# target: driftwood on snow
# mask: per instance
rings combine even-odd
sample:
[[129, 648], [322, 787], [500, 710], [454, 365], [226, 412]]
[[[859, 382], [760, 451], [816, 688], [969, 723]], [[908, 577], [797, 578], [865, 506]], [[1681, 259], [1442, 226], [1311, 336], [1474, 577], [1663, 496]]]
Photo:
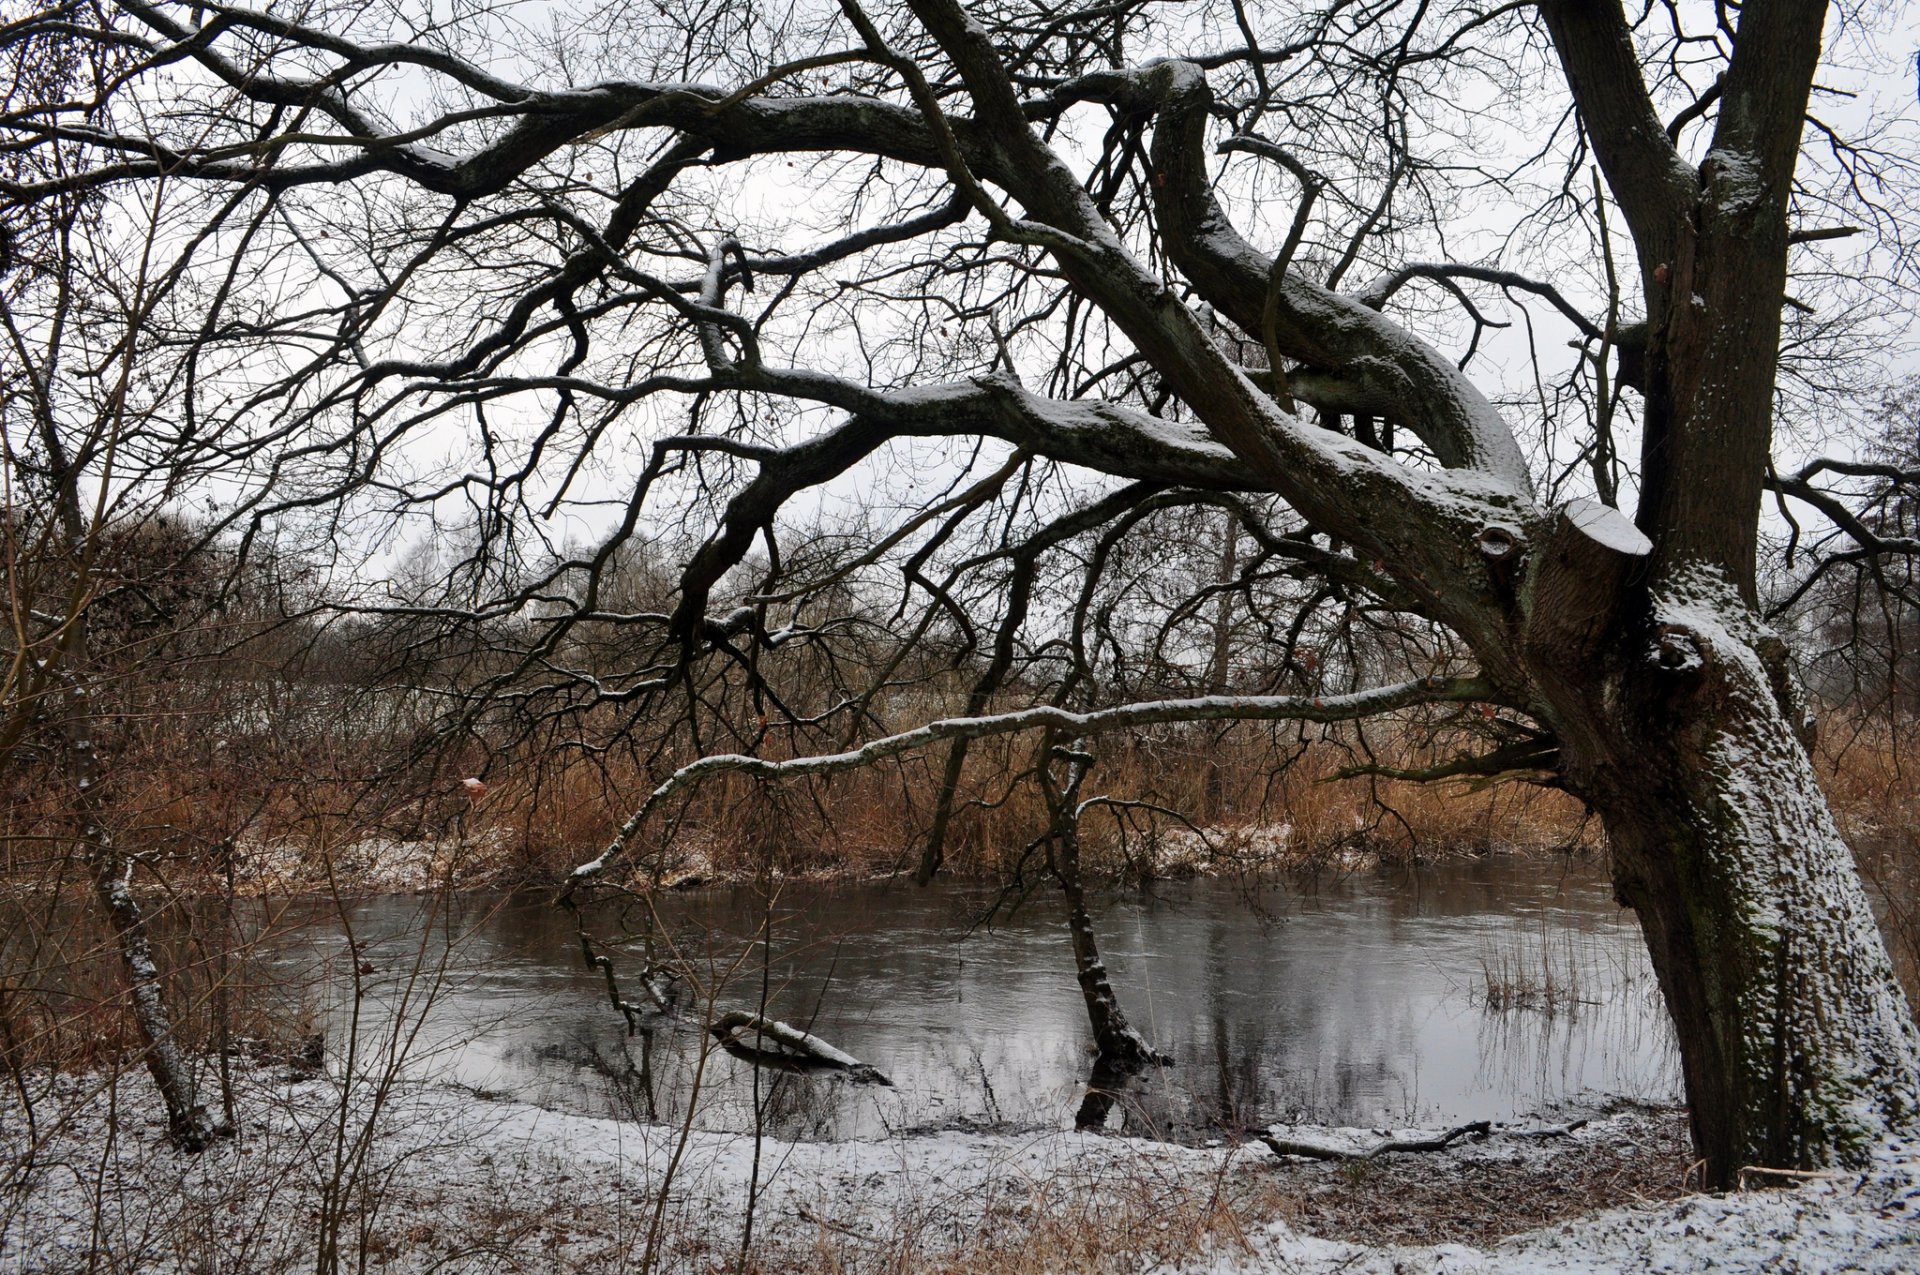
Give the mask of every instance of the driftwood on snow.
[[793, 1072], [834, 1071], [857, 1083], [869, 1083], [892, 1087], [892, 1081], [877, 1069], [803, 1030], [750, 1012], [734, 1010], [718, 1016], [708, 1029], [727, 1052], [759, 1066]]
[[1261, 1140], [1277, 1155], [1289, 1155], [1328, 1161], [1369, 1160], [1385, 1154], [1399, 1152], [1429, 1152], [1443, 1150], [1459, 1139], [1466, 1136], [1485, 1137], [1491, 1132], [1491, 1122], [1482, 1120], [1463, 1124], [1432, 1138], [1387, 1139], [1370, 1148], [1362, 1149], [1345, 1148], [1319, 1143], [1282, 1139], [1270, 1134], [1260, 1134]]

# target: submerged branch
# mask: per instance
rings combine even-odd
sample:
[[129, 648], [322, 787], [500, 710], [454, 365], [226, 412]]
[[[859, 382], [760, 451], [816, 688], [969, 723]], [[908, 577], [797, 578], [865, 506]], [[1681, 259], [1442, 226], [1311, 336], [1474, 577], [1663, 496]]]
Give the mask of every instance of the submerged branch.
[[735, 1010], [719, 1016], [708, 1029], [726, 1052], [759, 1066], [795, 1072], [832, 1071], [843, 1073], [852, 1081], [893, 1087], [893, 1082], [876, 1068], [840, 1050], [811, 1033], [753, 1013]]

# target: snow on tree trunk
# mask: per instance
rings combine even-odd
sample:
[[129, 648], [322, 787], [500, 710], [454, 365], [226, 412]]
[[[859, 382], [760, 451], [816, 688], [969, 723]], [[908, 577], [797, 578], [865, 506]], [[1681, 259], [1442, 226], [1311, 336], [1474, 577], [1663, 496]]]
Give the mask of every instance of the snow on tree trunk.
[[115, 843], [99, 799], [103, 771], [92, 736], [95, 723], [84, 691], [76, 686], [67, 691], [68, 713], [63, 724], [76, 792], [83, 852], [90, 873], [95, 899], [111, 928], [126, 977], [129, 1002], [143, 1049], [143, 1059], [167, 1110], [170, 1139], [182, 1150], [198, 1152], [224, 1132], [199, 1101], [192, 1071], [177, 1042], [143, 913], [130, 888], [130, 865]]
[[1809, 1168], [1853, 1162], [1920, 1111], [1920, 1042], [1847, 846], [1838, 833], [1803, 744], [1800, 707], [1785, 666], [1785, 650], [1722, 571], [1697, 565], [1649, 572], [1653, 545], [1619, 514], [1577, 501], [1534, 529], [1521, 594], [1523, 650], [1541, 709], [1560, 739], [1563, 781], [1601, 814], [1610, 835], [1616, 893], [1637, 912], [1677, 1036], [1696, 1142], [1710, 1181], [1730, 1185], [1744, 1167]]
[[1139, 1032], [1132, 1028], [1123, 1010], [1098, 951], [1094, 931], [1077, 875], [1070, 886], [1062, 879], [1069, 906], [1068, 925], [1078, 978], [1101, 1061], [1111, 1067], [1130, 1069], [1171, 1060], [1153, 1048]]
[[1655, 595], [1650, 636], [1607, 683], [1604, 693], [1618, 731], [1608, 761], [1595, 768], [1592, 798], [1610, 830], [1617, 892], [1639, 914], [1653, 964], [1678, 1034], [1696, 1142], [1710, 1181], [1727, 1184], [1746, 1166], [1805, 1168], [1858, 1163], [1889, 1131], [1911, 1123], [1920, 1107], [1920, 1041], [1853, 863], [1762, 654], [1769, 639], [1730, 584], [1697, 569]]
[[1123, 1074], [1173, 1060], [1153, 1047], [1128, 1021], [1100, 955], [1084, 891], [1077, 809], [1073, 808], [1090, 759], [1084, 752], [1074, 756], [1065, 793], [1055, 798], [1057, 826], [1051, 849], [1053, 868], [1068, 906], [1068, 927], [1077, 975], [1097, 1048], [1097, 1070]]

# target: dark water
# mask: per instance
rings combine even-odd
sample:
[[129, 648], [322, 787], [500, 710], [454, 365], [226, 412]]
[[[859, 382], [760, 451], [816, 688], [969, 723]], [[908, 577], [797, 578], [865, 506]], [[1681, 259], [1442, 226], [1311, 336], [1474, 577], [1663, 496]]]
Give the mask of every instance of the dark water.
[[[765, 1073], [703, 1044], [697, 1022], [632, 1037], [582, 964], [570, 919], [541, 898], [461, 899], [448, 914], [410, 897], [359, 904], [350, 915], [363, 977], [357, 1065], [379, 1065], [403, 1022], [413, 1072], [433, 1071], [475, 1088], [583, 1113], [680, 1120], [697, 1093], [696, 1122], [714, 1128], [750, 1128], [758, 1101], [770, 1131], [786, 1137], [838, 1138], [968, 1124], [1068, 1125], [1089, 1082], [1090, 1039], [1058, 906], [1046, 894], [983, 927], [989, 890], [888, 884], [785, 885], [771, 902], [747, 887], [674, 896], [661, 904], [660, 925], [699, 965], [721, 1008], [756, 1008], [764, 986], [770, 1015], [804, 1027], [889, 1074], [895, 1089], [854, 1085], [834, 1076]], [[1266, 888], [1256, 893], [1217, 880], [1170, 884], [1100, 900], [1094, 917], [1106, 959], [1133, 1023], [1177, 1063], [1137, 1081], [1113, 1107], [1109, 1127], [1183, 1137], [1289, 1118], [1352, 1124], [1512, 1117], [1589, 1095], [1672, 1098], [1678, 1085], [1674, 1051], [1633, 918], [1616, 907], [1592, 865], [1491, 858]], [[335, 978], [326, 1011], [332, 1066], [342, 1066], [352, 1025], [345, 939], [311, 932], [282, 953], [289, 964], [319, 957]], [[754, 942], [770, 914], [771, 948]]]

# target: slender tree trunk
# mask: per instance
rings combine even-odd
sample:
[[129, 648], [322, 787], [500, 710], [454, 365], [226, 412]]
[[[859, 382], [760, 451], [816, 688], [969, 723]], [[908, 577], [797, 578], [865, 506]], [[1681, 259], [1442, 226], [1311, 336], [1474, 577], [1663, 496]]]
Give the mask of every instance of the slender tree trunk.
[[[1237, 548], [1240, 525], [1231, 511], [1222, 514], [1222, 545], [1217, 578], [1220, 588], [1212, 624], [1212, 646], [1208, 677], [1208, 694], [1224, 695], [1229, 687], [1229, 660], [1231, 652], [1233, 594], [1229, 589], [1237, 572]], [[1231, 728], [1229, 724], [1212, 731], [1214, 745], [1208, 756], [1201, 816], [1210, 824], [1221, 818], [1224, 796], [1223, 769], [1220, 759], [1221, 748]]]
[[1077, 831], [1070, 828], [1063, 834], [1056, 848], [1056, 871], [1068, 909], [1068, 925], [1077, 976], [1101, 1061], [1110, 1065], [1135, 1066], [1165, 1060], [1129, 1023], [1100, 956], [1080, 874]]
[[98, 524], [90, 524], [79, 486], [80, 465], [68, 455], [51, 412], [44, 404], [38, 421], [54, 479], [53, 508], [72, 570], [66, 601], [70, 618], [63, 641], [45, 662], [42, 674], [62, 689], [56, 731], [65, 746], [74, 787], [81, 845], [96, 902], [112, 930], [127, 982], [128, 999], [147, 1065], [165, 1106], [171, 1139], [183, 1150], [200, 1151], [226, 1129], [211, 1119], [198, 1098], [192, 1072], [178, 1045], [144, 917], [130, 886], [131, 866], [114, 840], [103, 798], [106, 778], [99, 751], [101, 717], [86, 686], [92, 651], [88, 616], [98, 542]]
[[1098, 1053], [1097, 1066], [1110, 1071], [1131, 1071], [1151, 1063], [1171, 1061], [1157, 1051], [1129, 1024], [1101, 958], [1085, 896], [1081, 869], [1076, 804], [1086, 765], [1083, 754], [1070, 761], [1070, 777], [1063, 791], [1057, 794], [1046, 784], [1056, 826], [1052, 843], [1052, 866], [1068, 907], [1068, 925], [1076, 972]]
[[130, 1008], [142, 1044], [144, 1061], [166, 1108], [170, 1139], [182, 1150], [199, 1152], [224, 1132], [199, 1101], [192, 1070], [177, 1043], [144, 915], [130, 888], [130, 866], [116, 844], [100, 803], [103, 775], [94, 738], [95, 720], [83, 690], [76, 685], [69, 689], [63, 726], [78, 802], [82, 844], [96, 902], [111, 927], [126, 978]]

